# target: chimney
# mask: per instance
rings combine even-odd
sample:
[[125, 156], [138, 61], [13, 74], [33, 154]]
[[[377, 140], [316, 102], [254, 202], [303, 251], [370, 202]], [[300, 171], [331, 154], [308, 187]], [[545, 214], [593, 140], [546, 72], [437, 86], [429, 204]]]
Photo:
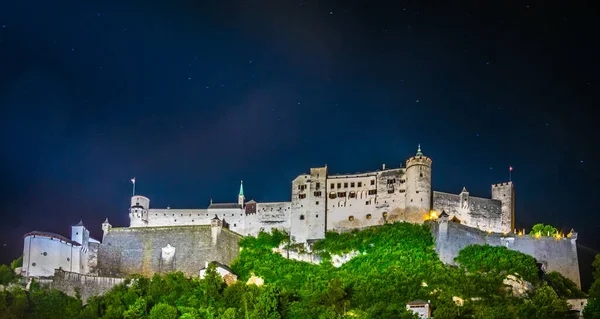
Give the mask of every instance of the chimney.
[[385, 170], [386, 169], [386, 165], [384, 163], [382, 166], [382, 170]]

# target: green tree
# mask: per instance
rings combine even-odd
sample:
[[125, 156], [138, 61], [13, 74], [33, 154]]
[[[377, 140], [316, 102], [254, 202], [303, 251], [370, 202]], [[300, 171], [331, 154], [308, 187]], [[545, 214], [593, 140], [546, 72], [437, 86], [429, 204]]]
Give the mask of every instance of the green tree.
[[0, 285], [7, 285], [13, 280], [14, 276], [14, 270], [9, 267], [5, 265], [0, 265]]
[[565, 318], [569, 308], [565, 300], [558, 297], [554, 290], [545, 283], [543, 283], [535, 292], [532, 298], [524, 303], [521, 312], [522, 317], [527, 318], [541, 318], [554, 319]]
[[10, 267], [10, 268], [14, 270], [19, 267], [22, 267], [23, 259], [23, 257], [21, 256], [11, 262]]
[[534, 236], [538, 235], [541, 236], [555, 236], [558, 232], [556, 228], [550, 225], [539, 224], [535, 224], [532, 228], [529, 234], [529, 235]]
[[157, 303], [151, 310], [148, 318], [151, 319], [177, 319], [179, 315], [178, 316], [178, 311], [175, 307], [168, 304], [162, 303]]
[[278, 311], [279, 301], [279, 290], [275, 286], [271, 285], [265, 285], [261, 290], [261, 292], [257, 299], [251, 318], [262, 319], [278, 319], [282, 317]]
[[214, 304], [220, 297], [222, 292], [225, 285], [222, 278], [216, 269], [216, 265], [210, 262], [206, 270], [205, 276], [203, 280], [203, 286], [205, 290], [205, 300], [208, 305]]
[[600, 319], [600, 254], [597, 254], [592, 264], [593, 268], [593, 276], [594, 280], [589, 290], [588, 294], [589, 298], [586, 306], [583, 311], [584, 318], [589, 319]]
[[147, 303], [145, 299], [143, 297], [139, 297], [132, 305], [130, 305], [128, 309], [123, 313], [123, 317], [126, 319], [139, 319], [146, 318], [147, 316]]

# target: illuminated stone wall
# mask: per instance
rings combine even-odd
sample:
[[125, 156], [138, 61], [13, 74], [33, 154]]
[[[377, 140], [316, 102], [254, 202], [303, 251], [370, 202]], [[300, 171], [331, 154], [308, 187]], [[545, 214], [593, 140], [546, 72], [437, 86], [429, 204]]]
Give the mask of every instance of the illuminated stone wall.
[[580, 287], [580, 279], [578, 259], [576, 243], [576, 235], [570, 238], [557, 239], [553, 237], [548, 237], [534, 238], [526, 235], [522, 236], [518, 236], [511, 234], [506, 236], [501, 233], [490, 233], [453, 222], [446, 222], [440, 221], [431, 223], [433, 235], [436, 241], [435, 248], [441, 260], [446, 263], [455, 264], [454, 258], [458, 256], [459, 251], [467, 246], [476, 244], [481, 245], [487, 244], [493, 246], [504, 246], [512, 250], [516, 250], [534, 257], [538, 263], [541, 263], [547, 272], [556, 271], [575, 282]]
[[173, 271], [180, 271], [190, 276], [198, 276], [200, 270], [206, 262], [217, 261], [228, 265], [238, 256], [239, 250], [238, 242], [241, 236], [227, 229], [219, 229], [215, 241], [212, 235], [211, 226], [171, 226], [169, 227], [122, 228], [113, 228], [109, 230], [98, 250], [98, 275], [103, 276], [122, 276], [130, 274], [141, 274], [147, 276], [151, 276], [156, 273], [163, 273]]

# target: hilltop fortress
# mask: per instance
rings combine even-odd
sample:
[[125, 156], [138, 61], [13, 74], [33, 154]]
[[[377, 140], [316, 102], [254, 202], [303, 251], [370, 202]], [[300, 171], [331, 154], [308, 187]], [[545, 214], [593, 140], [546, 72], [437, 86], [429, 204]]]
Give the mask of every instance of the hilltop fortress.
[[[403, 221], [421, 223], [445, 211], [453, 220], [465, 225], [485, 231], [508, 233], [514, 230], [514, 191], [512, 182], [491, 185], [491, 199], [470, 196], [464, 187], [459, 195], [432, 191], [431, 174], [432, 160], [423, 154], [419, 146], [416, 155], [408, 159], [404, 167], [390, 168], [383, 166], [381, 170], [355, 174], [329, 175], [327, 167], [311, 168], [309, 174], [298, 175], [292, 182], [291, 201], [259, 203], [253, 200], [246, 201], [242, 183], [236, 203], [212, 203], [205, 209], [170, 209], [150, 208], [150, 199], [143, 196], [131, 197], [130, 228], [203, 225], [209, 225], [215, 215], [224, 222], [230, 230], [243, 235], [256, 235], [261, 231], [269, 231], [274, 228], [288, 231], [296, 241], [303, 242], [324, 238], [326, 231], [344, 231], [378, 225], [388, 222]], [[109, 229], [109, 224], [102, 229]]]
[[[258, 202], [246, 199], [242, 182], [236, 203], [212, 203], [204, 209], [151, 208], [149, 198], [138, 195], [132, 196], [129, 211], [130, 227], [113, 227], [107, 220], [102, 224], [103, 236], [101, 241], [92, 238], [82, 222], [72, 227], [71, 240], [57, 234], [36, 231], [25, 235], [22, 274], [29, 277], [52, 277], [56, 269], [82, 275], [87, 279], [74, 279], [74, 283], [88, 281], [90, 276], [122, 277], [129, 274], [149, 275], [180, 270], [190, 276], [197, 276], [206, 262], [215, 261], [229, 265], [239, 254], [238, 242], [241, 237], [275, 229], [286, 230], [296, 242], [310, 242], [324, 238], [327, 231], [342, 232], [399, 221], [416, 223], [433, 222], [432, 233], [436, 240], [436, 250], [443, 262], [452, 263], [459, 250], [470, 244], [502, 245], [532, 255], [548, 271], [556, 270], [580, 285], [575, 233], [569, 239], [541, 238], [536, 239], [515, 235], [514, 188], [512, 181], [491, 185], [491, 198], [472, 197], [464, 187], [458, 195], [433, 191], [431, 179], [432, 160], [423, 154], [419, 146], [417, 153], [400, 166], [353, 174], [329, 175], [327, 166], [310, 169], [308, 174], [299, 175], [291, 183], [291, 200], [284, 202]], [[61, 274], [60, 278], [72, 278]]]

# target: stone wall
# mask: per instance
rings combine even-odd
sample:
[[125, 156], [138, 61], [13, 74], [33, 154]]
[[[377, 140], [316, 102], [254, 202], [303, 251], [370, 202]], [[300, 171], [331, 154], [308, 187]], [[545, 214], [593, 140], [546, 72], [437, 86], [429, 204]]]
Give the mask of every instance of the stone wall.
[[453, 194], [435, 191], [433, 193], [433, 210], [439, 214], [443, 211], [447, 213], [450, 219], [456, 217], [464, 225], [480, 229], [485, 231], [500, 232], [504, 232], [502, 225], [502, 202], [498, 200], [481, 198], [470, 196], [468, 192], [464, 191], [460, 194]]
[[113, 228], [107, 233], [103, 242], [98, 251], [98, 274], [102, 276], [122, 276], [130, 274], [141, 274], [145, 276], [151, 276], [156, 273], [164, 273], [172, 271], [181, 271], [189, 276], [199, 276], [199, 272], [206, 262], [216, 261], [229, 265], [239, 255], [239, 248], [238, 243], [241, 236], [225, 228], [205, 226], [171, 226], [169, 227], [128, 228]]
[[76, 297], [76, 291], [78, 291], [84, 304], [89, 297], [102, 295], [111, 290], [115, 286], [124, 282], [125, 278], [102, 277], [87, 275], [60, 270], [56, 270], [53, 277], [39, 278], [37, 281], [44, 287], [51, 289], [57, 289], [70, 296]]
[[541, 263], [547, 272], [556, 271], [575, 282], [581, 288], [576, 242], [576, 237], [557, 239], [553, 237], [549, 237], [533, 238], [527, 235], [521, 236], [517, 236], [513, 234], [505, 235], [498, 233], [489, 233], [457, 223], [439, 220], [439, 222], [431, 223], [432, 229], [432, 233], [436, 241], [435, 248], [441, 260], [446, 263], [455, 264], [454, 258], [458, 256], [458, 252], [467, 246], [476, 244], [481, 245], [504, 246], [512, 250], [516, 250], [534, 257], [538, 263]]

